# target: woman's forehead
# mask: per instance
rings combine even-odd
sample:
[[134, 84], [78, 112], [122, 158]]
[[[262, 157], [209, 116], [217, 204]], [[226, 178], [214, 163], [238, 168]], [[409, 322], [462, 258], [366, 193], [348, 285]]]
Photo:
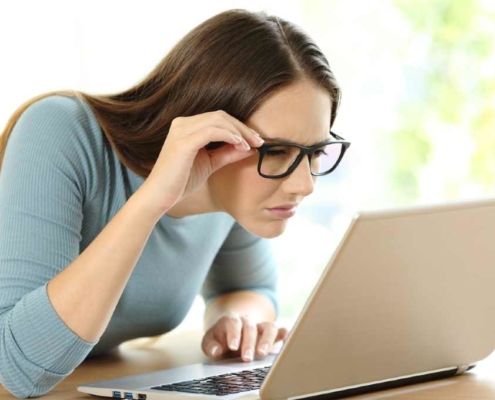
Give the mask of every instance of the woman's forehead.
[[250, 127], [256, 131], [266, 140], [289, 142], [309, 146], [330, 139], [331, 102], [329, 94], [322, 89], [312, 85], [298, 84], [299, 85], [287, 88], [269, 97], [264, 103], [247, 121]]
[[273, 113], [264, 112], [256, 115], [249, 119], [247, 123], [249, 127], [253, 129], [267, 142], [283, 142], [309, 146], [326, 141], [332, 138], [330, 134], [330, 113], [312, 114], [308, 115], [302, 112], [292, 114], [283, 112]]

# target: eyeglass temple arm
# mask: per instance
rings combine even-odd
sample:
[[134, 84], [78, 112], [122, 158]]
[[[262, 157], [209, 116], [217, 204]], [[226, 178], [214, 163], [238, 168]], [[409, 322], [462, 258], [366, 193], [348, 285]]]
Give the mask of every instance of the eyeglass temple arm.
[[344, 138], [331, 131], [330, 130], [330, 134], [335, 138], [339, 140], [345, 140]]

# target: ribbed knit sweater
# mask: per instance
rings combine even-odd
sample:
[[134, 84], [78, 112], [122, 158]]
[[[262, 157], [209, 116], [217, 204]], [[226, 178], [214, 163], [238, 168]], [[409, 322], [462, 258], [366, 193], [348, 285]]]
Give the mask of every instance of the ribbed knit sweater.
[[207, 304], [221, 294], [238, 290], [252, 290], [265, 295], [272, 301], [278, 314], [276, 294], [277, 272], [269, 240], [258, 237], [245, 230], [227, 213], [219, 212], [175, 218], [165, 214], [154, 227], [104, 333], [97, 342], [86, 342], [70, 330], [54, 309], [47, 294], [47, 283], [82, 253], [145, 180], [122, 164], [106, 139], [92, 111], [86, 102], [67, 96], [53, 95], [31, 104], [17, 122], [8, 141], [0, 176], [0, 382], [9, 392], [20, 398], [40, 396], [48, 392], [72, 372], [85, 358], [107, 353], [126, 340], [163, 334], [178, 326], [189, 310], [197, 294], [201, 294]]

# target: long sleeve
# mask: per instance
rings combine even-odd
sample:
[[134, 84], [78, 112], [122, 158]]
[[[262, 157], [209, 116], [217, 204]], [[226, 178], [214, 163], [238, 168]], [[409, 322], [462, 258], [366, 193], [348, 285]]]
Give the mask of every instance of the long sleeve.
[[20, 398], [35, 397], [45, 394], [72, 372], [85, 358], [96, 343], [85, 342], [69, 329], [60, 318], [51, 304], [46, 290], [48, 281], [70, 264], [79, 254], [83, 216], [82, 207], [88, 183], [84, 172], [87, 168], [82, 140], [82, 121], [78, 119], [70, 102], [62, 101], [55, 96], [37, 101], [24, 112], [15, 126], [8, 142], [0, 176], [0, 383], [15, 396]]
[[217, 297], [225, 293], [241, 290], [250, 290], [264, 295], [270, 299], [275, 308], [277, 318], [279, 314], [279, 306], [277, 298], [278, 269], [273, 254], [271, 244], [268, 239], [259, 237], [251, 233], [235, 222], [229, 234], [215, 258], [209, 271], [200, 293], [207, 305]]

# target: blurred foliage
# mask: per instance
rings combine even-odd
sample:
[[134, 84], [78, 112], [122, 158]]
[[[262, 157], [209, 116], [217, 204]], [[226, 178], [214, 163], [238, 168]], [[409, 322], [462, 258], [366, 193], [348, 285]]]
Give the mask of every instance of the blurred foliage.
[[421, 124], [422, 114], [428, 112], [422, 104], [409, 104], [403, 107], [402, 113], [403, 119], [406, 123], [394, 133], [392, 140], [392, 146], [394, 153], [393, 159], [395, 164], [391, 170], [391, 177], [390, 183], [401, 203], [417, 197], [419, 193], [419, 189], [417, 173], [419, 169], [427, 163], [431, 150], [430, 142], [423, 132]]
[[492, 11], [481, 1], [446, 0], [426, 1], [393, 0], [396, 6], [411, 27], [411, 43], [420, 40], [427, 48], [427, 53], [420, 62], [405, 66], [405, 73], [413, 78], [414, 86], [407, 93], [418, 93], [416, 97], [408, 95], [398, 107], [402, 124], [393, 134], [394, 153], [391, 179], [392, 191], [402, 200], [415, 200], [419, 194], [418, 174], [428, 163], [432, 153], [432, 139], [434, 132], [427, 131], [433, 126], [461, 126], [470, 136], [476, 147], [471, 159], [469, 178], [486, 187], [495, 185], [495, 71], [488, 67], [493, 64], [493, 49], [495, 17]]
[[477, 116], [474, 121], [473, 138], [478, 145], [477, 150], [474, 154], [471, 165], [471, 173], [474, 179], [489, 187], [495, 187], [495, 102], [493, 98], [495, 97], [495, 84], [491, 81], [491, 105], [489, 101], [481, 107]]

